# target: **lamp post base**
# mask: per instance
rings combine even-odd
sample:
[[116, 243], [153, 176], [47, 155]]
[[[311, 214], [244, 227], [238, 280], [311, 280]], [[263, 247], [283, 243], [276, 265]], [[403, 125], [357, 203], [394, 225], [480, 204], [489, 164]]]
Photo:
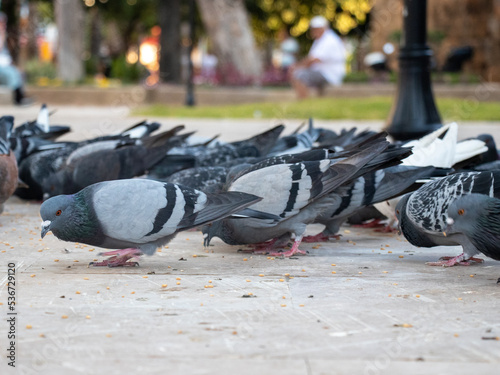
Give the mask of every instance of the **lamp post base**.
[[419, 138], [433, 131], [442, 126], [440, 117], [434, 101], [431, 85], [429, 66], [429, 59], [432, 51], [425, 49], [420, 51], [406, 51], [402, 50], [399, 59], [399, 64], [400, 68], [396, 102], [392, 112], [392, 119], [386, 131], [396, 140], [409, 140]]

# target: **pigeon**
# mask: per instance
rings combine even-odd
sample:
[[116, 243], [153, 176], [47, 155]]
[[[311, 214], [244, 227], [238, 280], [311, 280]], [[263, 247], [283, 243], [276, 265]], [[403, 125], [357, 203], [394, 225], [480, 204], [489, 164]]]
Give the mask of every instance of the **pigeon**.
[[0, 213], [3, 212], [4, 203], [14, 192], [18, 185], [18, 169], [16, 159], [14, 154], [10, 149], [10, 144], [9, 139], [13, 126], [14, 120], [12, 116], [4, 116], [0, 118]]
[[[402, 165], [409, 166], [417, 166], [421, 167], [430, 166], [447, 169], [459, 163], [483, 153], [488, 150], [483, 141], [476, 139], [466, 140], [457, 143], [458, 125], [455, 123], [450, 123], [419, 139], [405, 143], [403, 147], [412, 147], [412, 155], [402, 161]], [[392, 232], [396, 225], [395, 208], [401, 197], [396, 197], [391, 200], [378, 203], [374, 205], [381, 213], [389, 219], [385, 231]]]
[[37, 152], [49, 150], [60, 149], [67, 147], [75, 142], [56, 142], [49, 140], [44, 139], [34, 136], [27, 137], [13, 136], [9, 137], [10, 145], [10, 149], [14, 152], [18, 165], [19, 165], [29, 156]]
[[40, 212], [43, 221], [41, 232], [42, 239], [50, 230], [59, 240], [83, 243], [95, 246], [121, 250], [107, 252], [102, 255], [114, 257], [98, 263], [90, 263], [95, 266], [129, 266], [138, 264], [127, 261], [142, 254], [153, 255], [158, 247], [165, 245], [179, 232], [218, 220], [237, 212], [261, 200], [259, 197], [241, 192], [226, 192], [215, 194], [207, 194], [185, 186], [144, 179], [127, 179], [102, 182], [89, 186], [74, 195], [61, 195], [48, 199], [41, 205]]
[[480, 252], [487, 256], [496, 260], [500, 260], [500, 199], [476, 193], [460, 197], [453, 202], [449, 207], [448, 211], [447, 226], [443, 233], [447, 236], [455, 236], [457, 241], [463, 247], [465, 259], [470, 259]]
[[246, 157], [235, 159], [213, 166], [196, 167], [182, 170], [171, 175], [160, 181], [164, 181], [189, 186], [199, 190], [213, 192], [222, 191], [224, 184], [242, 171], [250, 167], [255, 164], [259, 163], [259, 168], [271, 165], [304, 161], [320, 160], [326, 157], [331, 153], [325, 150], [316, 149], [316, 150], [307, 151], [297, 154], [278, 155], [273, 157], [264, 158]]
[[[170, 130], [160, 134], [139, 139], [131, 139], [129, 135], [120, 135], [104, 136], [77, 143], [66, 143], [64, 148], [51, 148], [34, 153], [19, 163], [19, 176], [28, 185], [30, 189], [17, 189], [16, 194], [21, 198], [42, 200], [45, 195], [49, 196], [73, 193], [95, 182], [117, 178], [130, 178], [141, 174], [164, 157], [168, 149], [179, 144], [183, 139], [176, 135], [184, 126], [177, 126]], [[156, 147], [162, 145], [163, 149]]]
[[[425, 184], [415, 192], [404, 195], [396, 207], [396, 216], [399, 222], [399, 230], [409, 242], [415, 246], [423, 247], [446, 246], [459, 246], [465, 237], [456, 233], [446, 231], [449, 208], [460, 197], [474, 193], [493, 197], [500, 198], [500, 171], [491, 171], [489, 172], [467, 172], [457, 173]], [[472, 257], [475, 253], [471, 254], [469, 249], [464, 248], [464, 253], [456, 257], [450, 258], [442, 258], [447, 261], [427, 263], [431, 265], [453, 266], [458, 265], [468, 265], [470, 260], [478, 260]]]
[[222, 166], [206, 166], [204, 167], [198, 167], [182, 170], [175, 173], [162, 180], [163, 181], [188, 186], [202, 191], [206, 191], [213, 185], [223, 185], [226, 181], [227, 176], [230, 168]]
[[71, 130], [69, 126], [65, 126], [59, 125], [53, 126], [49, 125], [49, 118], [50, 114], [46, 104], [42, 104], [42, 105], [36, 120], [26, 122], [21, 125], [16, 127], [13, 132], [13, 135], [17, 137], [27, 137], [36, 136], [40, 138], [50, 140], [54, 140], [63, 135], [67, 133]]
[[466, 139], [465, 141], [471, 140], [476, 142], [478, 141], [483, 142], [486, 147], [486, 151], [473, 157], [464, 160], [453, 165], [453, 168], [457, 170], [464, 171], [477, 170], [475, 171], [484, 170], [488, 170], [492, 166], [500, 164], [499, 161], [499, 156], [495, 141], [493, 137], [489, 134], [481, 134], [474, 138]]
[[361, 209], [369, 205], [383, 201], [400, 194], [406, 189], [410, 187], [418, 179], [425, 178], [431, 175], [435, 168], [433, 167], [422, 167], [398, 166], [400, 165], [377, 170], [366, 173], [349, 184], [344, 185], [326, 196], [323, 200], [331, 202], [327, 208], [323, 209], [314, 222], [325, 225], [325, 229], [317, 235], [304, 237], [304, 242], [316, 242], [329, 241], [332, 237], [338, 239], [338, 233], [341, 225], [352, 215]]
[[317, 141], [318, 147], [323, 148], [328, 148], [333, 150], [340, 151], [349, 146], [355, 144], [365, 141], [377, 133], [373, 131], [366, 130], [356, 133], [358, 128], [354, 127], [348, 130], [343, 128], [339, 134], [331, 130], [327, 129], [320, 129], [321, 133]]
[[384, 215], [379, 212], [373, 205], [369, 205], [359, 210], [353, 214], [349, 216], [346, 222], [351, 225], [355, 227], [363, 224], [369, 221], [373, 222], [379, 220], [377, 221], [388, 219]]
[[132, 178], [143, 174], [166, 156], [166, 152], [172, 147], [169, 139], [183, 127], [177, 127], [172, 130], [148, 137], [139, 142], [133, 141], [131, 145], [127, 139], [122, 147], [122, 142], [112, 141], [102, 141], [86, 145], [73, 151], [59, 167], [57, 171], [43, 177], [40, 184], [44, 194], [44, 198], [62, 194], [72, 194], [94, 183], [111, 180]]
[[[364, 149], [350, 156], [337, 159], [325, 158], [321, 160], [293, 162], [273, 164], [265, 160], [252, 166], [235, 176], [225, 188], [229, 191], [241, 191], [261, 196], [264, 200], [250, 207], [256, 210], [273, 214], [282, 218], [277, 222], [272, 222], [251, 218], [236, 219], [228, 218], [215, 222], [202, 228], [205, 238], [205, 246], [209, 245], [212, 237], [218, 237], [230, 245], [255, 244], [263, 244], [262, 252], [268, 251], [294, 235], [295, 239], [292, 248], [288, 251], [269, 254], [288, 257], [297, 254], [305, 254], [299, 247], [305, 232], [306, 225], [312, 223], [320, 211], [325, 208], [317, 204], [313, 204], [353, 177], [363, 166], [387, 148], [388, 142], [379, 137]], [[312, 150], [327, 153], [327, 150]], [[264, 243], [270, 239], [272, 243]]]
[[155, 131], [159, 129], [161, 125], [156, 122], [151, 122], [144, 120], [135, 124], [115, 135], [119, 137], [119, 138], [128, 137], [132, 139], [138, 139], [146, 137], [151, 135]]
[[282, 137], [278, 140], [268, 154], [271, 156], [287, 154], [293, 154], [303, 152], [311, 149], [316, 141], [317, 141], [321, 133], [321, 130], [313, 127], [313, 123], [310, 117], [308, 129], [304, 132], [300, 133], [296, 132], [293, 134], [288, 136]]
[[178, 147], [170, 150], [168, 155], [159, 163], [149, 171], [150, 178], [162, 180], [174, 173], [184, 169], [205, 166], [215, 166], [242, 157], [257, 157], [266, 156], [273, 146], [284, 128], [282, 124], [265, 132], [252, 137], [246, 140], [229, 143], [211, 147], [200, 146], [190, 147]]

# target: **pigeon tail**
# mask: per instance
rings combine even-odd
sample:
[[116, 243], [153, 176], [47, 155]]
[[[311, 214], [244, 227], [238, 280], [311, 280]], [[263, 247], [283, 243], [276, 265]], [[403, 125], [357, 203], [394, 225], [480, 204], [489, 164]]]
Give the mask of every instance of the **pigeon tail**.
[[47, 107], [45, 103], [43, 103], [37, 117], [36, 121], [36, 125], [45, 133], [46, 133], [50, 132], [49, 119], [49, 112]]
[[156, 135], [150, 136], [142, 139], [142, 145], [147, 148], [153, 148], [163, 146], [174, 136], [179, 132], [184, 129], [184, 125], [179, 125], [169, 130]]

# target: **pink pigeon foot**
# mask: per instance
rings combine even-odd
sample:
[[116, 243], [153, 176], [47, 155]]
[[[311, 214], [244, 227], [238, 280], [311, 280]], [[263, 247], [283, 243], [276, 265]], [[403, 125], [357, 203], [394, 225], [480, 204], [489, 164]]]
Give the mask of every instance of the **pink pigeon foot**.
[[275, 251], [269, 252], [269, 255], [273, 256], [277, 256], [290, 257], [296, 254], [300, 254], [305, 255], [308, 253], [299, 249], [298, 248], [301, 242], [303, 237], [298, 235], [295, 239], [295, 240], [291, 249], [287, 251], [283, 252]]
[[134, 261], [129, 262], [127, 261], [131, 259], [138, 260], [142, 253], [139, 249], [131, 248], [126, 248], [128, 249], [123, 249], [105, 252], [99, 254], [97, 255], [104, 256], [110, 256], [112, 257], [101, 262], [90, 262], [89, 266], [99, 267], [100, 266], [116, 267], [121, 266], [127, 267], [130, 266], [139, 266], [139, 263]]
[[455, 257], [451, 257], [447, 256], [443, 257], [440, 258], [440, 261], [436, 262], [427, 262], [426, 264], [430, 266], [437, 266], [450, 267], [458, 265], [461, 266], [470, 266], [472, 261], [479, 263], [485, 262], [484, 261], [484, 260], [480, 258], [476, 258], [472, 257], [465, 259], [465, 257], [463, 253]]
[[303, 242], [308, 243], [327, 242], [328, 242], [335, 239], [336, 240], [340, 240], [340, 235], [327, 235], [322, 232], [318, 234], [313, 236], [306, 236], [303, 238]]
[[[484, 259], [480, 258], [471, 257], [466, 260], [468, 261], [473, 261], [479, 263], [484, 263]], [[439, 259], [441, 260], [451, 260], [457, 257], [446, 256], [444, 256]]]

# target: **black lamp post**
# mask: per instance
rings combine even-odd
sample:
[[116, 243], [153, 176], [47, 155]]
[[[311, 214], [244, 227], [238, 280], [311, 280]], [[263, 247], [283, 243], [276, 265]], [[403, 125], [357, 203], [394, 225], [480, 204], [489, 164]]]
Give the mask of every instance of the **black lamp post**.
[[404, 42], [400, 49], [399, 60], [399, 74], [396, 103], [392, 110], [393, 117], [386, 130], [395, 140], [406, 140], [418, 138], [435, 130], [442, 125], [440, 117], [435, 104], [431, 86], [430, 71], [430, 59], [433, 51], [426, 45], [426, 16], [427, 0], [404, 0], [404, 8], [403, 12], [404, 22]]
[[188, 50], [188, 73], [186, 99], [186, 106], [194, 106], [195, 104], [193, 77], [194, 73], [193, 68], [192, 53], [194, 44], [195, 34], [195, 0], [190, 0], [189, 18], [190, 34], [190, 42]]

